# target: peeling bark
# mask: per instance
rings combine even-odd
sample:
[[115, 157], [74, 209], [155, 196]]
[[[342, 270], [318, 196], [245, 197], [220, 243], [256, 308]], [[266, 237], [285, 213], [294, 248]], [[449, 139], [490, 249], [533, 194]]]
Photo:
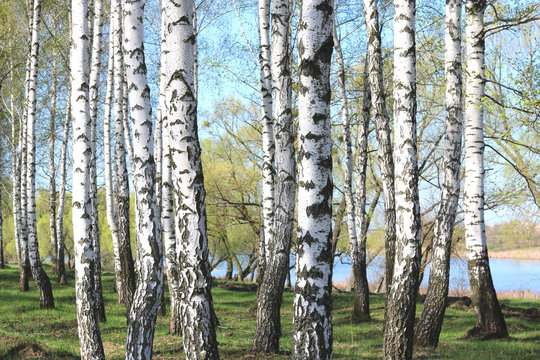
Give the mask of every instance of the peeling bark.
[[135, 227], [137, 235], [137, 259], [139, 274], [139, 279], [129, 315], [126, 354], [126, 359], [151, 359], [152, 353], [155, 325], [163, 288], [162, 248], [161, 243], [160, 215], [157, 207], [154, 184], [155, 180], [155, 169], [153, 149], [152, 120], [150, 101], [150, 89], [148, 85], [143, 42], [144, 36], [143, 24], [145, 0], [124, 0], [122, 9], [124, 22], [123, 47], [125, 72], [126, 76], [130, 110], [130, 118], [134, 134], [133, 141], [133, 155], [131, 159], [133, 174], [133, 182], [136, 195], [136, 216]]
[[299, 97], [298, 208], [298, 237], [296, 271], [297, 280], [295, 289], [294, 310], [294, 330], [293, 334], [295, 359], [332, 359], [332, 301], [331, 294], [332, 264], [333, 260], [332, 247], [332, 171], [330, 109], [331, 88], [329, 79], [333, 47], [332, 29], [333, 25], [333, 1], [319, 0], [303, 0], [299, 23], [299, 38], [298, 47], [300, 63], [299, 70]]
[[167, 25], [165, 35], [168, 55], [166, 59], [167, 84], [166, 95], [167, 100], [168, 146], [174, 204], [176, 252], [176, 263], [178, 270], [179, 311], [182, 321], [181, 331], [184, 350], [187, 359], [219, 359], [215, 330], [216, 320], [214, 316], [211, 292], [211, 278], [208, 257], [208, 244], [206, 220], [205, 193], [201, 159], [201, 149], [198, 137], [197, 118], [197, 104], [194, 85], [194, 48], [196, 37], [193, 19], [194, 1], [187, 0], [177, 1], [165, 0]]
[[33, 5], [32, 27], [30, 63], [28, 81], [27, 106], [28, 108], [26, 122], [27, 127], [26, 142], [26, 187], [22, 192], [26, 191], [26, 221], [28, 248], [28, 256], [32, 275], [40, 291], [40, 304], [41, 308], [54, 308], [54, 301], [51, 284], [48, 276], [42, 266], [37, 237], [35, 185], [36, 171], [36, 166], [35, 162], [36, 154], [36, 143], [35, 126], [37, 81], [39, 46], [39, 30], [41, 6], [41, 0], [34, 0]]
[[417, 290], [420, 261], [420, 219], [418, 189], [418, 175], [416, 137], [416, 72], [415, 19], [416, 5], [414, 0], [395, 0], [394, 29], [394, 91], [395, 191], [396, 211], [396, 249], [393, 276], [388, 294], [385, 318], [384, 345], [384, 359], [412, 359], [412, 351]]
[[71, 96], [73, 123], [73, 177], [72, 212], [74, 235], [76, 296], [78, 328], [81, 354], [81, 360], [105, 359], [95, 307], [96, 303], [94, 281], [94, 261], [96, 261], [92, 240], [91, 197], [90, 193], [91, 179], [91, 123], [89, 103], [89, 81], [88, 26], [89, 8], [86, 0], [72, 0], [72, 38], [70, 66], [71, 70]]
[[[266, 207], [263, 211], [264, 217], [265, 260], [266, 264], [258, 293], [257, 304], [257, 321], [254, 339], [253, 350], [263, 352], [279, 352], [279, 341], [281, 334], [281, 319], [280, 310], [284, 285], [289, 268], [290, 250], [294, 217], [296, 177], [296, 170], [293, 126], [291, 106], [292, 102], [292, 83], [290, 65], [290, 0], [274, 0], [271, 7], [272, 41], [271, 64], [271, 80], [273, 96], [273, 112], [264, 116], [263, 139], [273, 134], [275, 138], [275, 169], [277, 173], [275, 188], [275, 200], [266, 199], [274, 190], [269, 183], [273, 177], [272, 158], [274, 145], [270, 140], [263, 144], [265, 155], [265, 163], [263, 167], [263, 186], [267, 186], [267, 193], [263, 194]], [[275, 118], [273, 133], [270, 129], [272, 113]], [[265, 226], [272, 226], [272, 230], [267, 230]], [[271, 214], [270, 207], [276, 207]], [[265, 80], [268, 87], [268, 77]]]
[[418, 323], [415, 335], [415, 342], [416, 346], [437, 347], [445, 313], [449, 283], [451, 244], [460, 190], [460, 176], [463, 128], [462, 89], [461, 29], [462, 0], [447, 0], [446, 5], [445, 56], [446, 99], [445, 136], [443, 159], [443, 181], [440, 206], [434, 230], [433, 249], [428, 290], [421, 317]]
[[[394, 163], [390, 125], [390, 120], [386, 108], [386, 99], [383, 78], [383, 69], [381, 36], [378, 9], [378, 0], [364, 0], [365, 19], [368, 44], [367, 61], [369, 82], [378, 146], [378, 155], [382, 178], [383, 195], [385, 208], [385, 279], [392, 279], [396, 249], [396, 212]], [[389, 292], [391, 281], [386, 281], [386, 292]]]

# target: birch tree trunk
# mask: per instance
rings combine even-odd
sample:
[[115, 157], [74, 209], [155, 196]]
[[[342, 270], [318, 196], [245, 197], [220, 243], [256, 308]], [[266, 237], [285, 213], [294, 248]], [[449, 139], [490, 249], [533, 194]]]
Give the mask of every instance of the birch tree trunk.
[[108, 50], [108, 57], [105, 100], [103, 130], [105, 172], [105, 188], [106, 210], [107, 222], [110, 230], [113, 247], [113, 255], [115, 278], [115, 286], [118, 304], [122, 302], [121, 296], [122, 274], [120, 263], [118, 232], [114, 194], [113, 179], [113, 161], [111, 141], [111, 116], [113, 104], [114, 59], [115, 59], [115, 14], [119, 13], [115, 9], [115, 4], [111, 4]]
[[467, 58], [466, 62], [467, 76], [465, 124], [465, 152], [464, 213], [465, 237], [467, 250], [469, 279], [476, 318], [476, 326], [468, 333], [472, 335], [480, 335], [491, 338], [499, 338], [508, 336], [507, 328], [497, 298], [490, 271], [486, 240], [484, 217], [484, 144], [483, 121], [483, 102], [485, 83], [485, 46], [483, 17], [487, 4], [486, 0], [471, 0], [466, 2], [466, 30]]
[[91, 181], [91, 122], [89, 104], [89, 88], [88, 81], [89, 77], [88, 26], [89, 8], [86, 0], [72, 0], [72, 40], [70, 65], [71, 71], [71, 97], [73, 121], [73, 173], [72, 212], [74, 235], [76, 295], [78, 328], [81, 353], [81, 360], [105, 359], [104, 352], [101, 340], [97, 314], [95, 310], [96, 300], [94, 293], [94, 266], [95, 256], [92, 239], [91, 197], [90, 193]]
[[332, 359], [332, 317], [331, 313], [332, 267], [333, 258], [331, 241], [332, 233], [332, 161], [331, 150], [330, 103], [331, 91], [329, 79], [333, 47], [332, 31], [333, 23], [333, 0], [304, 0], [301, 10], [299, 29], [299, 128], [298, 237], [296, 271], [296, 283], [294, 305], [294, 330], [293, 334], [295, 359]]
[[51, 257], [52, 259], [52, 269], [54, 274], [58, 275], [57, 264], [58, 256], [57, 252], [58, 250], [56, 224], [56, 200], [57, 196], [56, 185], [55, 147], [56, 137], [56, 123], [57, 89], [57, 77], [55, 56], [53, 52], [53, 65], [52, 63], [53, 82], [51, 92], [52, 100], [51, 100], [49, 133], [49, 174], [50, 178], [49, 183], [49, 225], [50, 239], [52, 251]]
[[434, 230], [433, 249], [428, 290], [421, 317], [418, 323], [415, 335], [415, 342], [416, 346], [437, 347], [445, 313], [449, 283], [451, 244], [460, 190], [460, 175], [463, 131], [462, 88], [461, 30], [462, 0], [447, 0], [446, 5], [445, 53], [446, 103], [445, 132], [443, 172], [443, 181], [440, 206]]
[[36, 214], [35, 183], [36, 172], [35, 159], [35, 139], [36, 141], [35, 130], [36, 100], [39, 46], [39, 30], [41, 6], [41, 0], [34, 0], [33, 5], [32, 36], [29, 74], [28, 81], [29, 79], [27, 98], [27, 132], [26, 136], [27, 150], [27, 161], [26, 168], [27, 184], [26, 182], [27, 204], [26, 214], [28, 241], [28, 251], [30, 266], [34, 280], [35, 280], [40, 292], [40, 304], [41, 308], [54, 308], [54, 300], [50, 280], [42, 266], [39, 251], [37, 235]]
[[194, 91], [194, 43], [195, 36], [193, 18], [194, 0], [176, 1], [166, 0], [166, 46], [169, 55], [166, 62], [167, 78], [168, 121], [170, 141], [168, 145], [170, 154], [174, 203], [177, 262], [179, 274], [180, 312], [182, 319], [182, 337], [186, 359], [219, 359], [215, 332], [216, 320], [213, 313], [210, 270], [208, 260], [208, 244], [206, 222], [205, 193], [201, 159], [201, 150], [198, 138], [197, 119], [197, 103]]
[[114, 38], [114, 105], [115, 146], [114, 151], [115, 156], [114, 177], [114, 207], [118, 245], [119, 271], [119, 286], [117, 287], [118, 299], [126, 305], [126, 309], [129, 314], [136, 288], [135, 266], [131, 248], [130, 235], [130, 203], [129, 180], [126, 157], [126, 148], [124, 132], [125, 117], [127, 113], [124, 109], [126, 105], [125, 82], [124, 61], [122, 41], [123, 37], [122, 4], [120, 0], [113, 1], [114, 8], [112, 14], [113, 20]]
[[181, 314], [178, 264], [177, 263], [177, 255], [174, 218], [174, 207], [172, 183], [171, 155], [170, 150], [170, 123], [168, 119], [167, 84], [167, 60], [169, 55], [169, 51], [167, 47], [167, 38], [165, 30], [168, 22], [167, 12], [169, 7], [162, 4], [161, 62], [160, 67], [160, 96], [159, 101], [160, 111], [159, 115], [162, 126], [162, 136], [161, 140], [162, 144], [161, 177], [161, 220], [165, 250], [165, 254], [167, 261], [167, 277], [171, 304], [169, 328], [170, 333], [176, 335], [181, 334], [182, 318]]
[[394, 86], [395, 166], [395, 185], [396, 209], [396, 254], [392, 281], [388, 295], [385, 319], [384, 346], [384, 359], [412, 359], [412, 351], [417, 290], [420, 259], [420, 225], [416, 136], [416, 74], [415, 19], [416, 5], [414, 0], [394, 0]]
[[144, 36], [143, 24], [145, 0], [124, 0], [123, 5], [124, 32], [123, 37], [124, 64], [126, 71], [127, 86], [129, 93], [130, 115], [134, 134], [132, 163], [134, 190], [136, 194], [136, 222], [138, 265], [140, 275], [129, 316], [126, 355], [126, 359], [150, 359], [152, 355], [153, 339], [156, 319], [163, 288], [163, 276], [160, 219], [159, 210], [156, 205], [156, 198], [154, 190], [155, 172], [153, 152], [152, 121], [150, 101], [150, 90], [148, 86], [145, 61], [143, 40]]
[[[21, 121], [15, 118], [14, 103], [15, 101], [12, 89], [10, 97], [10, 102], [12, 118], [12, 190], [13, 192], [12, 201], [14, 228], [14, 232], [16, 244], [16, 250], [18, 258], [19, 276], [19, 291], [23, 292], [29, 290], [28, 277], [29, 270], [26, 265], [28, 263], [27, 258], [27, 251], [24, 245], [21, 220], [22, 216], [21, 199], [21, 185], [22, 181], [21, 170], [22, 165], [21, 161], [22, 155], [22, 139], [23, 125]], [[17, 130], [17, 122], [20, 123]], [[11, 82], [14, 78], [11, 76]]]
[[97, 122], [98, 102], [99, 80], [101, 65], [101, 53], [102, 26], [103, 0], [95, 0], [93, 7], [93, 25], [92, 44], [89, 85], [89, 103], [91, 127], [90, 143], [91, 147], [90, 162], [90, 214], [92, 223], [91, 240], [93, 244], [95, 260], [94, 265], [94, 285], [96, 302], [95, 307], [99, 320], [105, 323], [106, 317], [102, 290], [101, 271], [101, 253], [100, 238], [98, 222], [98, 204], [97, 181], [97, 156], [96, 152], [97, 132]]
[[[67, 282], [65, 271], [65, 257], [64, 253], [65, 245], [63, 224], [63, 220], [65, 203], [65, 196], [67, 172], [67, 157], [68, 139], [70, 130], [71, 114], [71, 101], [68, 101], [66, 108], [65, 120], [63, 126], [63, 132], [62, 145], [60, 159], [60, 185], [58, 199], [58, 206], [56, 222], [57, 240], [57, 249], [58, 283], [66, 286]], [[68, 99], [71, 99], [71, 90], [69, 90]]]
[[262, 222], [263, 230], [260, 242], [259, 276], [263, 275], [265, 270], [269, 254], [268, 247], [268, 242], [273, 239], [273, 225], [275, 213], [274, 197], [275, 171], [275, 152], [273, 115], [272, 110], [272, 83], [271, 60], [270, 27], [270, 0], [258, 0], [259, 22], [259, 33], [260, 45], [259, 54], [261, 97], [261, 121], [263, 132], [263, 166], [262, 170], [263, 182], [262, 186], [263, 198], [263, 220]]
[[387, 294], [390, 288], [393, 272], [396, 248], [396, 212], [394, 164], [390, 123], [386, 108], [386, 99], [383, 80], [383, 67], [381, 38], [378, 9], [378, 0], [364, 0], [365, 19], [368, 44], [367, 56], [369, 83], [373, 109], [373, 115], [376, 127], [376, 133], [378, 145], [378, 155], [382, 178], [382, 182], [385, 211], [385, 266], [386, 290]]
[[[270, 183], [273, 179], [272, 157], [273, 152], [271, 139], [267, 139], [263, 145], [265, 153], [265, 163], [263, 167], [263, 190], [267, 186], [264, 202], [264, 232], [266, 265], [258, 293], [257, 306], [257, 321], [254, 339], [253, 350], [263, 352], [279, 352], [279, 341], [281, 334], [281, 317], [280, 312], [284, 284], [289, 270], [290, 249], [294, 217], [296, 176], [296, 170], [293, 127], [291, 106], [292, 98], [291, 94], [290, 47], [290, 0], [274, 0], [271, 7], [272, 19], [271, 75], [267, 73], [267, 65], [263, 66], [264, 80], [263, 86], [267, 88], [269, 79], [271, 79], [273, 94], [273, 112], [275, 119], [273, 134], [275, 138], [275, 157], [277, 174], [275, 194], [275, 203], [266, 198], [274, 190]], [[265, 110], [263, 130], [263, 140], [272, 136], [272, 111], [268, 115]], [[263, 89], [263, 107], [268, 106], [272, 98], [266, 99]], [[265, 228], [271, 225], [273, 230]], [[270, 206], [276, 208], [272, 212]]]

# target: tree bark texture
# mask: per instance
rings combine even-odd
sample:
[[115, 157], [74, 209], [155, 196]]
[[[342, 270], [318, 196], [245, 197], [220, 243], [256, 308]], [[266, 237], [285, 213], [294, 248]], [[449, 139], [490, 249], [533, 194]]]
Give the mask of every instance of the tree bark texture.
[[414, 0], [395, 0], [394, 29], [394, 96], [395, 186], [396, 212], [396, 251], [392, 282], [388, 293], [385, 320], [384, 343], [384, 360], [412, 359], [412, 351], [420, 256], [420, 223], [416, 137], [416, 74], [415, 19], [416, 5]]
[[159, 210], [156, 205], [156, 198], [154, 190], [155, 172], [153, 150], [152, 121], [150, 99], [150, 89], [148, 85], [143, 43], [144, 35], [143, 23], [145, 0], [124, 0], [122, 4], [124, 24], [123, 44], [124, 62], [129, 100], [130, 112], [130, 118], [134, 134], [132, 164], [134, 190], [136, 194], [136, 216], [135, 227], [137, 235], [137, 258], [139, 274], [139, 278], [129, 316], [126, 355], [126, 359], [150, 359], [152, 355], [153, 341], [156, 319], [163, 288], [163, 277], [161, 235]]
[[464, 214], [465, 236], [467, 252], [469, 279], [476, 318], [476, 329], [487, 336], [500, 338], [508, 336], [508, 331], [499, 305], [490, 270], [486, 241], [484, 214], [484, 141], [483, 118], [483, 102], [485, 83], [485, 63], [484, 14], [487, 4], [486, 0], [471, 0], [466, 2], [466, 50], [467, 54], [466, 67], [467, 71], [465, 123], [465, 151]]
[[333, 25], [333, 1], [317, 0], [305, 0], [302, 5], [299, 23], [299, 97], [298, 210], [298, 237], [296, 271], [296, 282], [294, 304], [294, 330], [293, 334], [295, 359], [332, 359], [332, 302], [331, 293], [332, 265], [333, 259], [331, 239], [332, 235], [332, 171], [330, 109], [331, 88], [329, 79], [333, 47], [332, 29]]
[[82, 360], [105, 359], [104, 351], [101, 339], [97, 314], [95, 310], [96, 303], [94, 281], [94, 268], [95, 254], [92, 240], [91, 197], [90, 193], [91, 181], [91, 122], [89, 104], [89, 67], [88, 36], [89, 8], [86, 0], [72, 0], [72, 41], [70, 67], [71, 71], [71, 95], [73, 126], [73, 175], [72, 214], [74, 234], [76, 296], [78, 328]]
[[48, 276], [43, 268], [39, 251], [37, 235], [35, 186], [36, 174], [36, 166], [35, 162], [36, 156], [36, 140], [35, 129], [37, 80], [38, 70], [39, 40], [39, 30], [41, 7], [41, 0], [34, 0], [33, 5], [32, 28], [30, 62], [27, 99], [27, 131], [26, 138], [27, 154], [26, 175], [27, 179], [26, 186], [26, 199], [27, 203], [26, 212], [26, 221], [28, 245], [28, 255], [32, 275], [40, 291], [40, 304], [41, 308], [54, 308], [54, 301], [51, 284]]
[[[293, 120], [291, 108], [292, 104], [290, 58], [290, 4], [288, 0], [273, 0], [271, 7], [272, 40], [271, 63], [271, 78], [273, 97], [273, 112], [275, 119], [273, 133], [275, 137], [275, 168], [277, 172], [276, 180], [273, 221], [264, 223], [273, 227], [271, 231], [265, 231], [265, 251], [266, 265], [258, 293], [257, 306], [257, 321], [254, 339], [253, 350], [264, 352], [279, 352], [279, 341], [281, 334], [281, 316], [280, 312], [284, 285], [289, 268], [290, 250], [294, 217], [296, 179]], [[272, 170], [263, 168], [263, 172]], [[270, 178], [265, 178], [265, 182]]]
[[383, 71], [382, 50], [378, 6], [378, 0], [364, 0], [364, 7], [368, 48], [367, 55], [369, 84], [378, 145], [378, 155], [382, 178], [383, 195], [385, 208], [385, 264], [386, 292], [388, 293], [391, 283], [388, 279], [392, 279], [396, 249], [396, 212], [394, 164], [390, 123], [386, 108], [386, 99], [383, 78]]
[[165, 37], [168, 54], [166, 62], [167, 79], [168, 131], [168, 148], [170, 159], [172, 190], [174, 198], [175, 233], [178, 273], [179, 310], [182, 321], [181, 329], [185, 355], [187, 359], [219, 359], [215, 331], [216, 321], [214, 316], [211, 292], [211, 278], [208, 257], [208, 240], [206, 222], [205, 191], [201, 159], [201, 149], [198, 136], [197, 119], [197, 102], [194, 91], [194, 54], [195, 34], [193, 21], [194, 1], [190, 0], [176, 1], [169, 0], [165, 1], [167, 23]]
[[451, 244], [460, 190], [460, 176], [463, 129], [461, 35], [461, 24], [462, 0], [447, 0], [446, 5], [445, 53], [446, 103], [445, 132], [443, 159], [443, 181], [440, 205], [434, 231], [433, 248], [428, 289], [422, 313], [416, 329], [415, 342], [416, 346], [431, 347], [437, 347], [445, 313], [449, 284]]

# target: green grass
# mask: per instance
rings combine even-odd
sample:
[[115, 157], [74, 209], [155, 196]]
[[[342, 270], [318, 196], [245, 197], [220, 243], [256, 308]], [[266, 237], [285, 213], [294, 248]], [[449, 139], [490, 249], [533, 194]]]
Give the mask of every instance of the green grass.
[[[54, 286], [56, 310], [39, 310], [38, 292], [33, 282], [29, 292], [24, 293], [18, 292], [18, 270], [12, 264], [8, 269], [0, 270], [0, 359], [78, 359], [78, 345], [73, 274], [69, 273], [70, 286]], [[415, 359], [506, 359], [535, 360], [540, 359], [540, 323], [511, 318], [506, 320], [511, 334], [510, 339], [473, 342], [459, 339], [474, 323], [474, 313], [448, 308], [440, 344], [436, 351], [416, 351]], [[221, 359], [289, 359], [291, 350], [292, 292], [285, 293], [282, 311], [283, 338], [281, 342], [283, 354], [263, 357], [250, 352], [255, 321], [255, 315], [252, 309], [255, 302], [255, 292], [231, 291], [216, 286], [213, 290], [215, 306], [221, 325], [217, 330]], [[350, 323], [349, 316], [351, 309], [351, 294], [334, 294], [334, 354], [336, 359], [381, 359], [382, 350], [383, 310], [384, 300], [381, 296], [371, 296], [372, 322], [356, 325]], [[102, 337], [108, 359], [123, 359], [126, 328], [123, 306], [116, 303], [112, 275], [107, 273], [104, 277], [104, 292], [108, 322], [101, 325]], [[183, 358], [180, 338], [168, 334], [168, 318], [159, 316], [154, 345], [154, 359], [174, 359]], [[540, 300], [503, 300], [507, 305], [518, 307], [540, 307]], [[422, 310], [419, 304], [418, 313]]]

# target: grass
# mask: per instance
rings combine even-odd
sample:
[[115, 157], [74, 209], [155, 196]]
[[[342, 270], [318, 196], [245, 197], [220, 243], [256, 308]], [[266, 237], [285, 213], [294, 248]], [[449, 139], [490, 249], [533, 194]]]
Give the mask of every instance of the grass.
[[[38, 292], [32, 282], [30, 292], [22, 293], [18, 292], [18, 271], [12, 264], [8, 269], [0, 270], [0, 359], [79, 359], [73, 274], [69, 273], [70, 286], [54, 286], [56, 310], [39, 310]], [[513, 318], [506, 319], [511, 335], [510, 339], [473, 342], [459, 339], [474, 324], [474, 313], [450, 308], [447, 311], [440, 345], [437, 350], [416, 350], [415, 359], [536, 359], [540, 359], [540, 323]], [[283, 353], [278, 355], [261, 356], [250, 352], [255, 321], [255, 315], [252, 309], [255, 302], [255, 293], [250, 291], [231, 291], [217, 286], [213, 291], [215, 306], [221, 324], [217, 331], [221, 359], [289, 359], [291, 355], [292, 307], [293, 293], [285, 292], [282, 312], [283, 338], [281, 342]], [[382, 350], [383, 312], [384, 298], [378, 295], [371, 296], [372, 322], [355, 325], [349, 319], [352, 298], [350, 293], [334, 293], [334, 358], [339, 359], [381, 359]], [[108, 359], [123, 359], [126, 328], [123, 306], [116, 303], [112, 275], [107, 273], [103, 276], [108, 322], [101, 325], [102, 338]], [[168, 334], [168, 318], [159, 316], [154, 343], [154, 359], [174, 359], [183, 358], [180, 338]], [[501, 301], [512, 307], [540, 307], [540, 300], [512, 300]], [[417, 309], [418, 315], [422, 309], [420, 304]]]

